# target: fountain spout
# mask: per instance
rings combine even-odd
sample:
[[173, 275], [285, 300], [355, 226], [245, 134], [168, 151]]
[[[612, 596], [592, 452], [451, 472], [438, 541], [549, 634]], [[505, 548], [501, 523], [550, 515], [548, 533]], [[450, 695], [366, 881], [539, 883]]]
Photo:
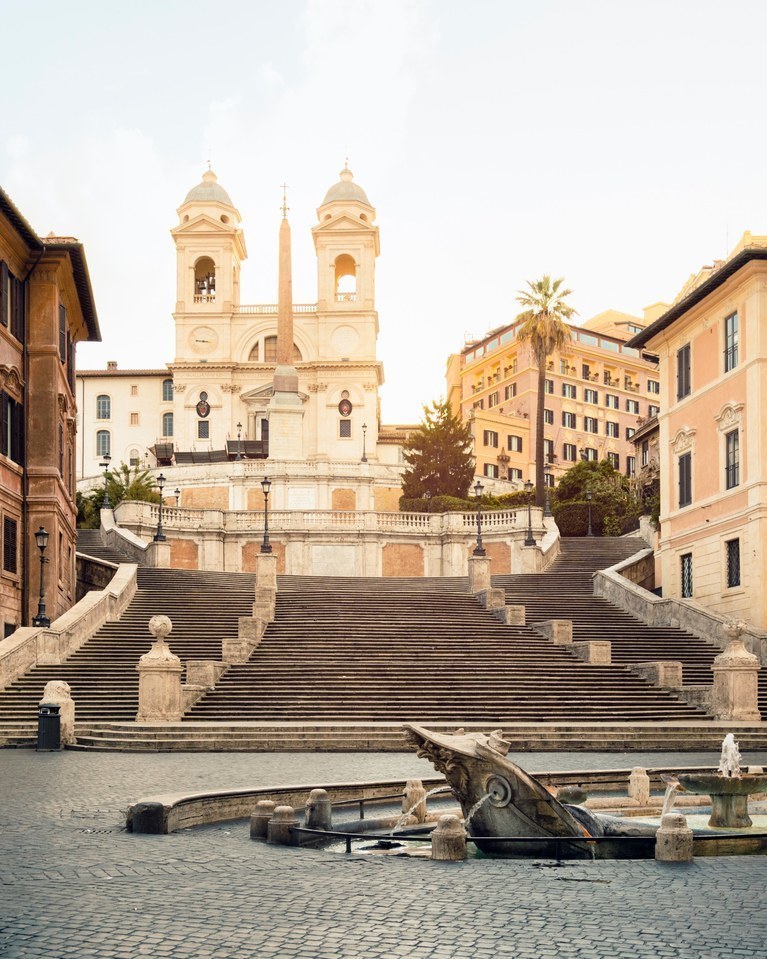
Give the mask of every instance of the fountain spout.
[[719, 772], [722, 776], [730, 778], [741, 778], [741, 769], [740, 765], [741, 755], [733, 733], [728, 733], [723, 740], [719, 767]]

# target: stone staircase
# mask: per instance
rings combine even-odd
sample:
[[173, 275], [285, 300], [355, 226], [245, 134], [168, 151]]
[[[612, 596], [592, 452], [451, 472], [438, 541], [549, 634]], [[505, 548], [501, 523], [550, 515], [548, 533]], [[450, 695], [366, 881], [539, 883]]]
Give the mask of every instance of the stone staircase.
[[93, 558], [116, 564], [133, 562], [117, 550], [104, 546], [101, 541], [99, 530], [78, 529], [77, 536], [77, 552]]

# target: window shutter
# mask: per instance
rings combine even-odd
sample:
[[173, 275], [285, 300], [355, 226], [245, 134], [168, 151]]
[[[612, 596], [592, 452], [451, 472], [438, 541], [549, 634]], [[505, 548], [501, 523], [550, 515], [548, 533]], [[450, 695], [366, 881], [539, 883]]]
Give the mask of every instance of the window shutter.
[[9, 397], [4, 393], [0, 393], [0, 453], [5, 456], [10, 456], [10, 429], [9, 418], [10, 414], [9, 403]]
[[10, 287], [8, 266], [4, 261], [0, 261], [0, 323], [4, 326], [8, 327], [8, 318], [10, 309]]
[[66, 309], [63, 304], [59, 304], [59, 349], [60, 361], [65, 364], [66, 361]]

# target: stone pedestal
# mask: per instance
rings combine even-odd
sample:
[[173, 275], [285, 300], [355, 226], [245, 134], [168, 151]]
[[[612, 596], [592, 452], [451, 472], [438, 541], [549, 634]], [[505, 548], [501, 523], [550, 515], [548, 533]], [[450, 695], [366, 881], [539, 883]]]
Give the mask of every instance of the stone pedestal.
[[693, 834], [691, 829], [687, 827], [685, 816], [679, 813], [668, 813], [662, 817], [661, 825], [656, 834], [655, 860], [666, 862], [690, 862], [693, 858]]
[[542, 621], [530, 624], [535, 630], [543, 635], [556, 645], [564, 645], [571, 644], [573, 640], [572, 621], [566, 620], [553, 620]]
[[182, 714], [182, 701], [181, 680], [182, 666], [178, 657], [173, 654], [164, 639], [172, 630], [171, 620], [166, 616], [153, 616], [149, 622], [149, 631], [156, 639], [150, 651], [140, 658], [137, 668], [139, 675], [139, 705], [136, 722], [179, 722]]
[[226, 638], [222, 639], [222, 659], [223, 663], [229, 665], [247, 663], [257, 644], [247, 639], [236, 637], [238, 638]]
[[255, 601], [252, 608], [254, 618], [260, 619], [267, 623], [274, 620], [276, 611], [276, 588], [256, 586], [255, 595]]
[[306, 807], [305, 824], [307, 828], [315, 829], [328, 830], [332, 829], [332, 808], [330, 799], [327, 791], [320, 788], [316, 788], [311, 791]]
[[277, 587], [277, 557], [272, 553], [259, 553], [256, 560], [256, 587], [265, 587], [276, 591]]
[[744, 623], [729, 623], [724, 630], [728, 638], [728, 644], [725, 650], [715, 658], [712, 668], [714, 674], [713, 687], [711, 695], [711, 706], [714, 717], [719, 720], [745, 722], [760, 722], [761, 716], [758, 707], [758, 673], [761, 667], [758, 658], [747, 651], [740, 637], [744, 628]]
[[656, 686], [670, 688], [681, 688], [683, 684], [683, 669], [681, 661], [650, 661], [650, 662], [631, 664], [631, 671]]
[[256, 803], [255, 809], [251, 817], [250, 824], [250, 839], [266, 840], [268, 833], [268, 824], [272, 817], [275, 809], [275, 802], [268, 800], [261, 800]]
[[646, 771], [643, 767], [634, 767], [629, 777], [628, 790], [628, 797], [640, 806], [647, 806], [650, 799], [650, 778]]
[[66, 682], [54, 679], [46, 684], [40, 704], [53, 704], [59, 706], [60, 724], [60, 741], [61, 747], [76, 743], [74, 730], [75, 720], [75, 704], [72, 699], [70, 686]]
[[439, 861], [461, 861], [467, 858], [467, 834], [460, 819], [454, 815], [447, 814], [441, 816], [432, 834], [432, 859]]
[[238, 638], [245, 639], [256, 645], [261, 641], [266, 627], [266, 621], [260, 617], [254, 616], [249, 617], [238, 617]]
[[572, 643], [571, 649], [574, 655], [579, 659], [590, 664], [607, 665], [611, 664], [611, 641], [584, 641], [582, 642]]
[[504, 605], [504, 606], [490, 610], [494, 617], [506, 625], [518, 625], [525, 626], [526, 609], [524, 605]]
[[490, 569], [490, 559], [487, 557], [480, 557], [471, 555], [468, 560], [469, 590], [472, 594], [481, 593], [491, 588]]
[[299, 842], [299, 835], [294, 829], [300, 825], [296, 817], [294, 807], [286, 805], [276, 807], [267, 827], [267, 839], [269, 844], [277, 844], [291, 846], [297, 846]]
[[505, 606], [505, 589], [492, 587], [476, 593], [476, 598], [481, 605], [486, 609], [491, 610], [499, 609]]

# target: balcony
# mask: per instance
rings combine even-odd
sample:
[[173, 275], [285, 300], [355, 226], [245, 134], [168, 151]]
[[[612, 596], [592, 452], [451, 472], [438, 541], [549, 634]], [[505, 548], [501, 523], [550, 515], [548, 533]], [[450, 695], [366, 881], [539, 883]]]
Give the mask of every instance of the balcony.
[[336, 295], [336, 302], [356, 302], [357, 299], [356, 292], [338, 292]]
[[208, 293], [196, 294], [193, 297], [193, 302], [196, 304], [214, 304], [216, 300], [215, 292]]

